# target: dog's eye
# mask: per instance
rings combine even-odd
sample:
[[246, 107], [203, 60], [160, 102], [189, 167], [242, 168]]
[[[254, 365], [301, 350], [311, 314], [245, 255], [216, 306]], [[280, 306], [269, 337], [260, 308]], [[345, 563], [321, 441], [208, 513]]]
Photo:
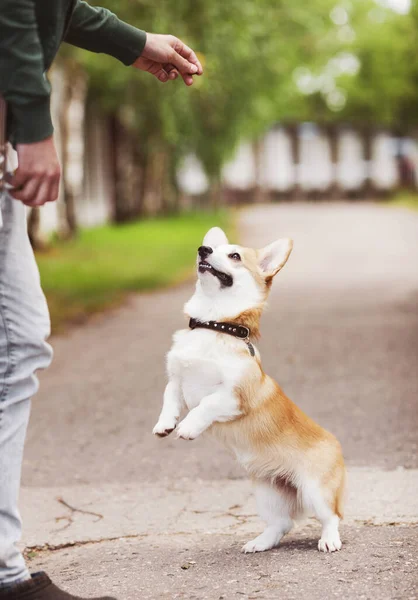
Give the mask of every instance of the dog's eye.
[[228, 255], [230, 259], [237, 261], [239, 261], [241, 260], [241, 256], [236, 252], [235, 252]]

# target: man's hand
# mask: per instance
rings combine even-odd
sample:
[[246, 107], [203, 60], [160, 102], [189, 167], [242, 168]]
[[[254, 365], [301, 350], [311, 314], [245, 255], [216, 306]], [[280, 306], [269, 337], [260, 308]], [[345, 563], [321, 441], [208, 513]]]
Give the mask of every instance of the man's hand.
[[154, 75], [162, 82], [176, 79], [180, 73], [185, 84], [189, 86], [193, 84], [193, 75], [201, 75], [203, 71], [202, 67], [195, 53], [179, 39], [173, 36], [147, 33], [147, 38], [145, 47], [140, 57], [134, 62], [133, 66], [137, 68], [148, 72]]
[[26, 205], [32, 207], [37, 207], [49, 202], [54, 201], [58, 198], [60, 177], [61, 173], [57, 154], [54, 143], [53, 138], [49, 137], [43, 141], [29, 144], [17, 144], [16, 148], [18, 156], [18, 168], [13, 176], [8, 182], [14, 187], [11, 191], [12, 197], [22, 201]]

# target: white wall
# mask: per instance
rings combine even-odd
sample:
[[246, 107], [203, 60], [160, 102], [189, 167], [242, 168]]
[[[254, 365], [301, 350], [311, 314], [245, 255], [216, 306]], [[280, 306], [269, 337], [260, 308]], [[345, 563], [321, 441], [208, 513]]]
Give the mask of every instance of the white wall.
[[[323, 191], [329, 188], [333, 182], [333, 168], [329, 143], [325, 134], [314, 124], [304, 124], [299, 128], [300, 160], [299, 165], [293, 165], [290, 138], [283, 128], [275, 128], [266, 134], [262, 148], [263, 159], [261, 167], [261, 185], [272, 191], [288, 191], [297, 183], [306, 191], [316, 190]], [[354, 130], [346, 129], [339, 132], [338, 139], [338, 162], [336, 166], [337, 182], [343, 190], [358, 190], [364, 183], [369, 166], [372, 179], [378, 189], [389, 190], [395, 187], [398, 182], [395, 141], [388, 133], [377, 133], [372, 142], [372, 160], [370, 166], [363, 158], [363, 149], [360, 135]], [[252, 145], [244, 142], [239, 147], [234, 157], [224, 168], [224, 184], [231, 189], [246, 190], [256, 186], [255, 176], [256, 172]], [[418, 173], [418, 146], [410, 140], [408, 154], [416, 163]], [[182, 177], [188, 176], [186, 171]]]

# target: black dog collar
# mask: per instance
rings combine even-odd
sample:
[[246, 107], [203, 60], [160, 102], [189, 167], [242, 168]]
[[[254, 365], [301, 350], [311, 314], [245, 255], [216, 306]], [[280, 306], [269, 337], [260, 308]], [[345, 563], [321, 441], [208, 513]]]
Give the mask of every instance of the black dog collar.
[[227, 334], [242, 340], [246, 343], [251, 356], [255, 355], [254, 347], [249, 340], [250, 334], [251, 333], [249, 328], [233, 323], [213, 321], [207, 321], [203, 322], [190, 317], [189, 326], [192, 330], [196, 328], [203, 328], [212, 330], [216, 332]]

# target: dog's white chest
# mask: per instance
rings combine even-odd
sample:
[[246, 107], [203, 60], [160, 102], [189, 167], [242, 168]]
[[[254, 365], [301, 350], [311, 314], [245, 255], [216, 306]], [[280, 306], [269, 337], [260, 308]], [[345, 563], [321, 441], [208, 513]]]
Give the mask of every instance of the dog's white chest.
[[204, 360], [194, 359], [189, 365], [187, 362], [183, 364], [181, 380], [181, 386], [184, 399], [189, 410], [197, 406], [202, 398], [211, 394], [220, 389], [223, 384], [223, 377], [222, 370], [215, 360]]
[[240, 369], [237, 360], [232, 354], [228, 344], [217, 341], [215, 335], [208, 331], [194, 331], [192, 335], [186, 335], [190, 332], [179, 331], [175, 336], [173, 346], [168, 356], [168, 370], [171, 377], [176, 377], [180, 384], [184, 400], [189, 410], [197, 406], [203, 398], [213, 393], [221, 391], [223, 387], [230, 388]]

